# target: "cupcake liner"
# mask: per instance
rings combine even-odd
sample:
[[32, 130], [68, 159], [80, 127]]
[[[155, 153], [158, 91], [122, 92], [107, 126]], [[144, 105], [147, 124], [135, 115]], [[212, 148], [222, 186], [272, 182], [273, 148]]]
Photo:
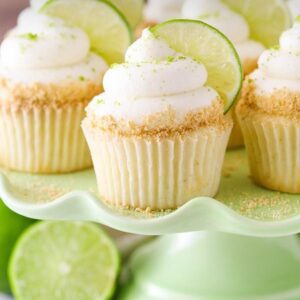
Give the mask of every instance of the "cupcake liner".
[[240, 121], [244, 136], [250, 164], [250, 168], [252, 176], [255, 182], [267, 188], [274, 190], [291, 193], [300, 193], [300, 124], [291, 120], [286, 119], [282, 117], [259, 115], [253, 115], [240, 119]]
[[112, 136], [91, 128], [85, 121], [83, 127], [92, 155], [100, 196], [107, 203], [116, 207], [125, 207], [139, 209], [163, 210], [177, 208], [196, 196], [213, 196], [217, 193], [219, 186], [223, 161], [226, 148], [231, 128], [222, 130], [211, 128], [203, 128], [191, 134], [167, 138], [150, 137], [148, 138]]
[[84, 104], [71, 104], [63, 108], [35, 107], [31, 109], [15, 109], [4, 108], [0, 109], [0, 139], [1, 143], [0, 152], [0, 165], [9, 169], [20, 171], [35, 173], [52, 173], [69, 172], [86, 168], [92, 165], [88, 147], [86, 143], [80, 126], [81, 122], [84, 117]]
[[[243, 135], [236, 113], [236, 107], [240, 99], [241, 98], [237, 99], [236, 104], [232, 107], [228, 113], [232, 118], [233, 120], [233, 127], [229, 140], [228, 145], [228, 149], [231, 149], [244, 146], [244, 140]], [[250, 59], [245, 59], [242, 63], [245, 77], [247, 75], [254, 71], [257, 67], [257, 59], [253, 59], [249, 58]]]
[[236, 112], [235, 113], [236, 106], [232, 107], [228, 113], [232, 118], [233, 120], [233, 126], [231, 134], [229, 140], [228, 145], [228, 149], [236, 148], [239, 147], [244, 146], [244, 140], [241, 128], [239, 123], [237, 119]]

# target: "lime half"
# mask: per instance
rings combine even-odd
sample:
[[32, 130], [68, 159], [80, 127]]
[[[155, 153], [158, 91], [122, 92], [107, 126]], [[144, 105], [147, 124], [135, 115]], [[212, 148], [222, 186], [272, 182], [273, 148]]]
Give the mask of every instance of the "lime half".
[[108, 299], [112, 294], [114, 290], [119, 269], [119, 257], [118, 252], [115, 246], [108, 236], [97, 226], [91, 223], [73, 222], [40, 222], [27, 229], [18, 242], [11, 258], [9, 272], [13, 292], [17, 300], [72, 300], [97, 300]]
[[132, 32], [129, 25], [121, 13], [110, 3], [102, 0], [49, 0], [39, 11], [50, 16], [60, 18], [64, 20], [69, 24], [83, 29], [88, 35], [91, 42], [92, 50], [101, 55], [109, 63], [119, 63], [123, 61], [125, 52], [131, 43], [132, 41]]
[[185, 20], [172, 20], [155, 26], [150, 29], [154, 35], [165, 40], [171, 48], [185, 55], [202, 62], [205, 66], [208, 73], [208, 80], [206, 85], [212, 87], [217, 91], [224, 101], [224, 108], [225, 112], [229, 110], [237, 96], [241, 88], [243, 75], [241, 65], [238, 54], [229, 40], [219, 31], [203, 22], [196, 20]]
[[233, 10], [244, 16], [250, 26], [250, 30], [251, 38], [260, 42], [267, 47], [271, 47], [278, 44], [279, 38], [281, 33], [285, 30], [291, 26], [291, 18], [289, 10], [284, 0], [221, 0], [226, 4]]
[[145, 0], [108, 0], [111, 2], [121, 11], [128, 21], [132, 28], [134, 28], [138, 25], [142, 18], [143, 13], [144, 1]]

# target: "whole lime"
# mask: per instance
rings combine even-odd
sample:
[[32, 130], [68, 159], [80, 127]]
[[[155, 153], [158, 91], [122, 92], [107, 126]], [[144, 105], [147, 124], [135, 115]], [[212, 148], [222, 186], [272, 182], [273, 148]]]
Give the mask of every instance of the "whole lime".
[[24, 229], [34, 222], [33, 220], [25, 218], [14, 213], [7, 208], [4, 204], [0, 198], [0, 292], [8, 293], [10, 290], [7, 275], [7, 271], [8, 261], [13, 247], [20, 234], [22, 233]]

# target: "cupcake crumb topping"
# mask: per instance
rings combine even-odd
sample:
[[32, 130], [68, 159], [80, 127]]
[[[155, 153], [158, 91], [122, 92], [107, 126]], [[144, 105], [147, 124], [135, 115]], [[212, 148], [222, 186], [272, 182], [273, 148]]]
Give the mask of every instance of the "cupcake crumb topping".
[[300, 91], [292, 91], [288, 88], [276, 89], [272, 93], [268, 94], [264, 94], [257, 92], [257, 88], [256, 83], [253, 79], [249, 78], [245, 80], [242, 94], [242, 98], [239, 103], [237, 108], [239, 112], [250, 113], [249, 108], [253, 111], [264, 113], [270, 115], [282, 116], [287, 117], [291, 119], [296, 119], [300, 121]]
[[86, 106], [93, 96], [102, 91], [102, 86], [92, 81], [67, 81], [59, 84], [53, 83], [52, 84], [36, 83], [29, 85], [21, 83], [16, 83], [6, 79], [7, 78], [0, 77], [0, 108], [8, 108], [16, 110], [21, 109], [31, 109], [35, 107], [42, 107], [44, 106], [56, 108], [62, 108], [71, 104], [79, 104]]
[[[91, 116], [83, 121], [91, 130], [100, 131], [114, 135], [122, 136], [151, 137], [170, 137], [176, 135], [183, 135], [188, 132], [192, 132], [202, 127], [206, 127], [213, 126], [222, 130], [231, 126], [232, 126], [232, 120], [223, 116], [223, 106], [220, 101], [215, 101], [214, 104], [206, 108], [191, 112], [187, 114], [181, 123], [178, 123], [175, 110], [170, 107], [166, 110], [161, 112], [146, 116], [143, 121], [142, 126], [126, 119], [119, 120], [121, 119], [116, 120], [113, 116], [104, 116], [100, 118]], [[99, 99], [100, 103], [98, 104], [103, 104], [103, 99]]]

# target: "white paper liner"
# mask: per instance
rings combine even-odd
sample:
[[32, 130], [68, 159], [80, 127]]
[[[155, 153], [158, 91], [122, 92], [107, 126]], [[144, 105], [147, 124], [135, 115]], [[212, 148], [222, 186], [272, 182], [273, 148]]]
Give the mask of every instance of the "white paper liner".
[[84, 117], [84, 104], [77, 104], [75, 105], [70, 105], [63, 109], [45, 108], [19, 109], [20, 110], [6, 109], [0, 109], [0, 166], [14, 170], [35, 173], [52, 173], [69, 172], [86, 168], [92, 165], [91, 157], [80, 126], [81, 122]]
[[169, 138], [143, 138], [133, 137], [129, 138], [107, 135], [91, 128], [84, 122], [83, 128], [91, 151], [99, 189], [100, 196], [106, 202], [117, 207], [126, 207], [142, 209], [161, 210], [177, 208], [192, 198], [199, 196], [214, 196], [218, 191], [225, 152], [231, 128], [221, 130], [213, 128], [203, 128], [191, 134]]
[[295, 121], [289, 120], [282, 117], [269, 117], [257, 116], [253, 116], [239, 119], [242, 127], [249, 158], [251, 173], [254, 181], [263, 186], [270, 189], [284, 192], [295, 193], [300, 193], [300, 124]]

